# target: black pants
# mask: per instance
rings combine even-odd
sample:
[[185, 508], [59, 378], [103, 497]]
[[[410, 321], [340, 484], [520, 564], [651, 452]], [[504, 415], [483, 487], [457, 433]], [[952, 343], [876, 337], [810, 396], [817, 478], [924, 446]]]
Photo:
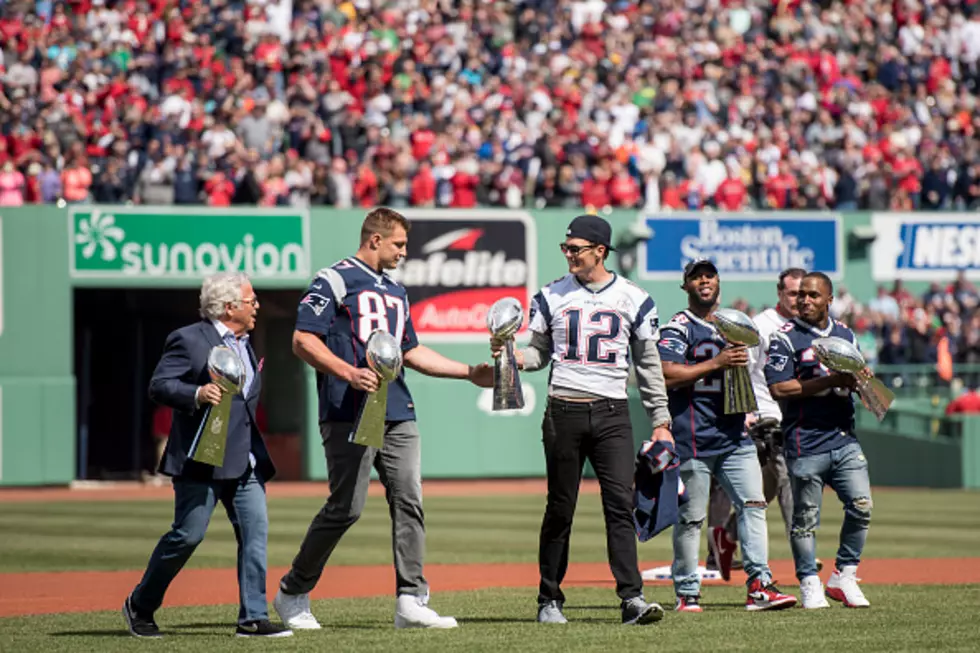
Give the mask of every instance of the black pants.
[[543, 440], [547, 469], [548, 496], [546, 510], [542, 525], [539, 549], [540, 582], [539, 601], [564, 600], [560, 585], [567, 571], [570, 535], [585, 459], [590, 461], [598, 477], [606, 529], [608, 557], [618, 596], [625, 600], [642, 594], [642, 580], [638, 569], [636, 537], [632, 513], [633, 501], [632, 491], [635, 453], [627, 400], [600, 400], [589, 403], [570, 402], [549, 397], [543, 423]]

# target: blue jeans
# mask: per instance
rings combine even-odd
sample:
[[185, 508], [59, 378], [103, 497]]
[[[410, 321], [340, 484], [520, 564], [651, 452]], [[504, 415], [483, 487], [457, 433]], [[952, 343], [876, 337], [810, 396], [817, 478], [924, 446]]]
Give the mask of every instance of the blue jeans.
[[266, 583], [268, 520], [264, 486], [250, 469], [246, 478], [234, 480], [197, 481], [178, 478], [173, 479], [175, 497], [175, 517], [170, 531], [161, 538], [152, 554], [141, 581], [132, 593], [132, 603], [139, 614], [151, 615], [161, 606], [168, 587], [204, 538], [212, 514], [218, 501], [222, 503], [232, 524], [238, 544], [237, 564], [240, 600], [239, 623], [268, 618]]
[[697, 571], [701, 526], [705, 519], [711, 479], [713, 474], [731, 500], [736, 513], [740, 545], [748, 584], [757, 578], [765, 585], [771, 582], [772, 576], [767, 561], [767, 540], [766, 503], [764, 495], [762, 474], [755, 445], [741, 447], [730, 453], [706, 458], [693, 458], [682, 462], [679, 471], [688, 496], [687, 502], [680, 505], [678, 522], [673, 529], [673, 544], [674, 558], [672, 573], [675, 592], [678, 596], [694, 596], [700, 593], [700, 578]]
[[835, 490], [844, 507], [844, 515], [836, 561], [837, 568], [848, 565], [858, 565], [864, 547], [871, 518], [872, 503], [867, 461], [860, 445], [855, 441], [830, 452], [786, 460], [794, 499], [794, 510], [790, 541], [798, 579], [817, 574], [815, 559], [816, 539], [815, 534], [820, 521], [820, 512], [824, 486], [828, 485]]

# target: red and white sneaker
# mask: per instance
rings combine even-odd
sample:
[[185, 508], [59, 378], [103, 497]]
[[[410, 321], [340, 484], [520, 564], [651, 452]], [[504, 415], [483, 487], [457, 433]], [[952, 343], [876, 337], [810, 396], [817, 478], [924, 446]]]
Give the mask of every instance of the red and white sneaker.
[[718, 570], [724, 580], [729, 581], [731, 577], [732, 561], [738, 545], [731, 539], [724, 527], [714, 527], [709, 538], [709, 544], [714, 555]]
[[764, 586], [758, 579], [754, 579], [749, 586], [746, 601], [746, 610], [751, 611], [778, 610], [789, 608], [796, 605], [797, 601], [796, 597], [780, 592], [778, 588], [771, 582]]
[[703, 611], [700, 605], [700, 596], [676, 596], [675, 611], [679, 612], [700, 613]]
[[858, 584], [859, 580], [856, 575], [857, 566], [849, 565], [839, 570], [834, 570], [826, 586], [826, 595], [831, 599], [842, 602], [846, 608], [866, 608], [871, 605], [864, 595]]

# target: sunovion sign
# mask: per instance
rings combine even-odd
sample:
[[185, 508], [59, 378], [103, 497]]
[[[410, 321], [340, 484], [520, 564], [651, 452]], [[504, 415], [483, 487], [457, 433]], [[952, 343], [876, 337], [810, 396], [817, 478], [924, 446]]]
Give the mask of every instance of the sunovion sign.
[[980, 278], [980, 215], [967, 213], [925, 214], [909, 213], [872, 214], [871, 221], [876, 237], [872, 247], [872, 276], [877, 282], [898, 279], [938, 281], [949, 279], [963, 269], [969, 277]]
[[75, 207], [69, 214], [69, 251], [71, 276], [78, 278], [120, 278], [198, 279], [217, 272], [244, 272], [254, 279], [309, 279], [310, 244], [308, 215], [302, 211], [197, 209], [184, 211], [177, 209], [145, 209], [129, 207]]
[[838, 279], [843, 273], [842, 228], [840, 216], [825, 213], [801, 215], [767, 214], [763, 217], [738, 215], [681, 213], [646, 216], [645, 223], [653, 232], [651, 238], [640, 246], [639, 277], [654, 280], [678, 280], [684, 266], [691, 260], [706, 258], [714, 261], [723, 279], [772, 280], [783, 270], [790, 267], [798, 267], [811, 271], [820, 271]]

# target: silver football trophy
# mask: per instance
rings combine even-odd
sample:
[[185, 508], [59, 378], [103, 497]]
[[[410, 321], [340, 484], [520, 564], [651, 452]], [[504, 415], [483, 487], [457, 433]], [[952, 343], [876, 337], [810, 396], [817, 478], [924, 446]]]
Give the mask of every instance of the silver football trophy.
[[222, 389], [222, 397], [217, 405], [208, 404], [201, 424], [192, 444], [189, 457], [193, 460], [216, 467], [223, 466], [233, 395], [241, 392], [246, 378], [244, 363], [232, 349], [224, 345], [212, 347], [208, 359], [208, 370], [212, 381]]
[[829, 369], [836, 372], [852, 374], [856, 379], [856, 390], [866, 408], [881, 422], [895, 398], [894, 393], [890, 390], [878, 379], [864, 374], [867, 364], [859, 349], [852, 343], [840, 337], [827, 337], [814, 340], [811, 345], [818, 360]]
[[511, 296], [499, 300], [492, 305], [487, 313], [486, 324], [493, 338], [503, 343], [501, 354], [494, 361], [493, 397], [492, 410], [496, 411], [523, 408], [525, 403], [515, 355], [514, 336], [523, 323], [524, 311], [520, 302]]
[[[724, 370], [723, 389], [724, 410], [726, 414], [755, 412], [758, 408], [751, 381], [750, 373], [747, 367], [731, 367]], [[744, 313], [735, 309], [721, 308], [714, 311], [714, 323], [717, 329], [730, 344], [757, 347], [760, 342], [759, 332], [751, 319]]]
[[380, 377], [378, 390], [366, 394], [356, 423], [350, 437], [350, 442], [378, 449], [383, 448], [389, 383], [395, 380], [401, 372], [403, 359], [400, 345], [388, 331], [377, 329], [370, 334], [365, 347], [368, 366]]

